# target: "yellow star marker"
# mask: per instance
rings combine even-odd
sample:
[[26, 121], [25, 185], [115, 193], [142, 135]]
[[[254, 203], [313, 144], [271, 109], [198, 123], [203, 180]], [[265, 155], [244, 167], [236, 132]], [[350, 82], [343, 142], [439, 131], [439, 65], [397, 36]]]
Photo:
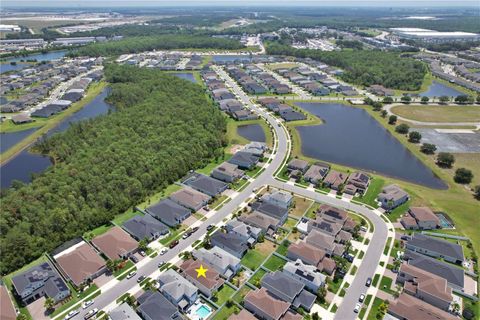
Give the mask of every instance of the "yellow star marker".
[[206, 272], [209, 270], [205, 268], [204, 269], [203, 265], [200, 265], [200, 268], [194, 270], [197, 271], [197, 278], [201, 277], [202, 276], [206, 278]]

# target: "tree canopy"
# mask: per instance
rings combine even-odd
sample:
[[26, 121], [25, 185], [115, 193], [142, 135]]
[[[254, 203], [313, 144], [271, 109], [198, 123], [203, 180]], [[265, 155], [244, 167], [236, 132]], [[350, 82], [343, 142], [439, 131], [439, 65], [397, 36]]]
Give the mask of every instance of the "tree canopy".
[[224, 136], [226, 128], [225, 118], [207, 97], [200, 86], [157, 71], [125, 66], [109, 65], [105, 72], [107, 80], [111, 83], [111, 92], [108, 99], [117, 109], [109, 114], [74, 124], [65, 132], [54, 135], [35, 146], [35, 150], [50, 155], [56, 164], [28, 184], [17, 183], [12, 187], [2, 192], [0, 215], [0, 272], [4, 274], [13, 271], [63, 243], [107, 222], [114, 217], [180, 178], [190, 170], [206, 165], [214, 157], [219, 157], [225, 144]]

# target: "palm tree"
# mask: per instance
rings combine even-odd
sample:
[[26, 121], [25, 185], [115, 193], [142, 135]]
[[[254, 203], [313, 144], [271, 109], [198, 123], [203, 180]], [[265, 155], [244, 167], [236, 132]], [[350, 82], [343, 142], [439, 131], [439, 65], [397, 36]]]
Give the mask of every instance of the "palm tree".
[[47, 311], [51, 310], [51, 308], [52, 310], [55, 304], [55, 301], [51, 297], [47, 297], [44, 303], [44, 306]]

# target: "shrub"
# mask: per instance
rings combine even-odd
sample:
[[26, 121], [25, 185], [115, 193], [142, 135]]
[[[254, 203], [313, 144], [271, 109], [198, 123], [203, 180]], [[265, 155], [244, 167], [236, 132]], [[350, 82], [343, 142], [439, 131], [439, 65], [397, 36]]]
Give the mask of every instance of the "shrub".
[[422, 153], [429, 154], [434, 154], [437, 148], [436, 147], [434, 144], [427, 143], [423, 143], [421, 147], [420, 146], [420, 150]]
[[397, 116], [393, 115], [390, 115], [388, 120], [388, 124], [392, 124], [391, 125], [395, 124], [397, 120]]
[[421, 138], [422, 138], [421, 134], [417, 131], [413, 131], [409, 133], [409, 142], [416, 143], [420, 142]]
[[464, 168], [460, 168], [455, 171], [454, 181], [457, 183], [464, 184], [468, 184], [472, 181], [473, 177], [473, 174], [471, 170]]
[[402, 134], [407, 134], [409, 130], [409, 126], [406, 124], [401, 124], [399, 125], [395, 128], [395, 130], [396, 132]]
[[455, 159], [453, 155], [449, 153], [444, 152], [440, 152], [437, 157], [437, 165], [439, 165], [441, 167], [450, 168], [453, 164], [455, 161]]

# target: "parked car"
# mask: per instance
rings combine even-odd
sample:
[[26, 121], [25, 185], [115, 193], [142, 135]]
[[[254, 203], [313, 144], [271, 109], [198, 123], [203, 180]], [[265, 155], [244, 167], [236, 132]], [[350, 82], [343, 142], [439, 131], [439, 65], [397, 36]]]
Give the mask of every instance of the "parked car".
[[367, 227], [365, 226], [361, 226], [360, 229], [361, 231], [366, 232], [367, 231]]
[[342, 279], [345, 277], [346, 273], [347, 272], [341, 269], [338, 269], [335, 273], [335, 277]]
[[142, 250], [138, 252], [140, 253], [139, 254], [143, 257], [147, 256], [146, 255], [146, 252]]
[[213, 229], [214, 227], [215, 226], [211, 224], [207, 226], [206, 230], [209, 231]]
[[72, 318], [78, 314], [79, 314], [79, 311], [77, 310], [72, 310], [74, 311], [70, 311], [64, 318], [66, 320], [68, 320]]
[[168, 250], [167, 248], [162, 248], [160, 251], [160, 255], [164, 255]]
[[146, 279], [146, 276], [143, 275], [141, 276], [137, 279], [137, 283], [139, 283]]
[[407, 235], [402, 235], [401, 238], [401, 240], [405, 240], [406, 241], [411, 240], [411, 237]]
[[199, 227], [194, 227], [191, 231], [190, 233], [192, 234], [196, 232], [197, 230], [198, 232]]
[[133, 271], [129, 273], [126, 278], [129, 279], [133, 278], [136, 274], [136, 271]]
[[354, 259], [354, 256], [349, 254], [345, 254], [345, 258], [348, 262], [352, 263]]
[[175, 246], [179, 244], [179, 242], [180, 241], [176, 240], [172, 242], [171, 242], [169, 246], [170, 248], [171, 249], [175, 247]]
[[165, 265], [165, 262], [163, 261], [158, 264], [158, 268], [160, 268]]
[[136, 256], [132, 255], [129, 257], [132, 262], [137, 263], [139, 262], [139, 260]]
[[187, 239], [190, 235], [190, 233], [188, 232], [186, 232], [182, 235], [182, 239]]
[[97, 309], [99, 308], [95, 308], [91, 310], [84, 316], [84, 318], [86, 320], [87, 320], [91, 318], [97, 314], [99, 310]]
[[85, 301], [82, 305], [82, 308], [85, 309], [92, 305], [93, 305], [94, 301], [92, 300], [87, 300], [89, 301]]
[[363, 302], [365, 298], [365, 294], [361, 294], [359, 298], [359, 302], [362, 303], [363, 303]]
[[372, 280], [369, 276], [369, 278], [367, 278], [366, 285], [368, 287], [370, 287], [372, 282]]
[[361, 308], [361, 304], [359, 303], [358, 302], [355, 306], [354, 311], [355, 313], [359, 313], [359, 312]]

